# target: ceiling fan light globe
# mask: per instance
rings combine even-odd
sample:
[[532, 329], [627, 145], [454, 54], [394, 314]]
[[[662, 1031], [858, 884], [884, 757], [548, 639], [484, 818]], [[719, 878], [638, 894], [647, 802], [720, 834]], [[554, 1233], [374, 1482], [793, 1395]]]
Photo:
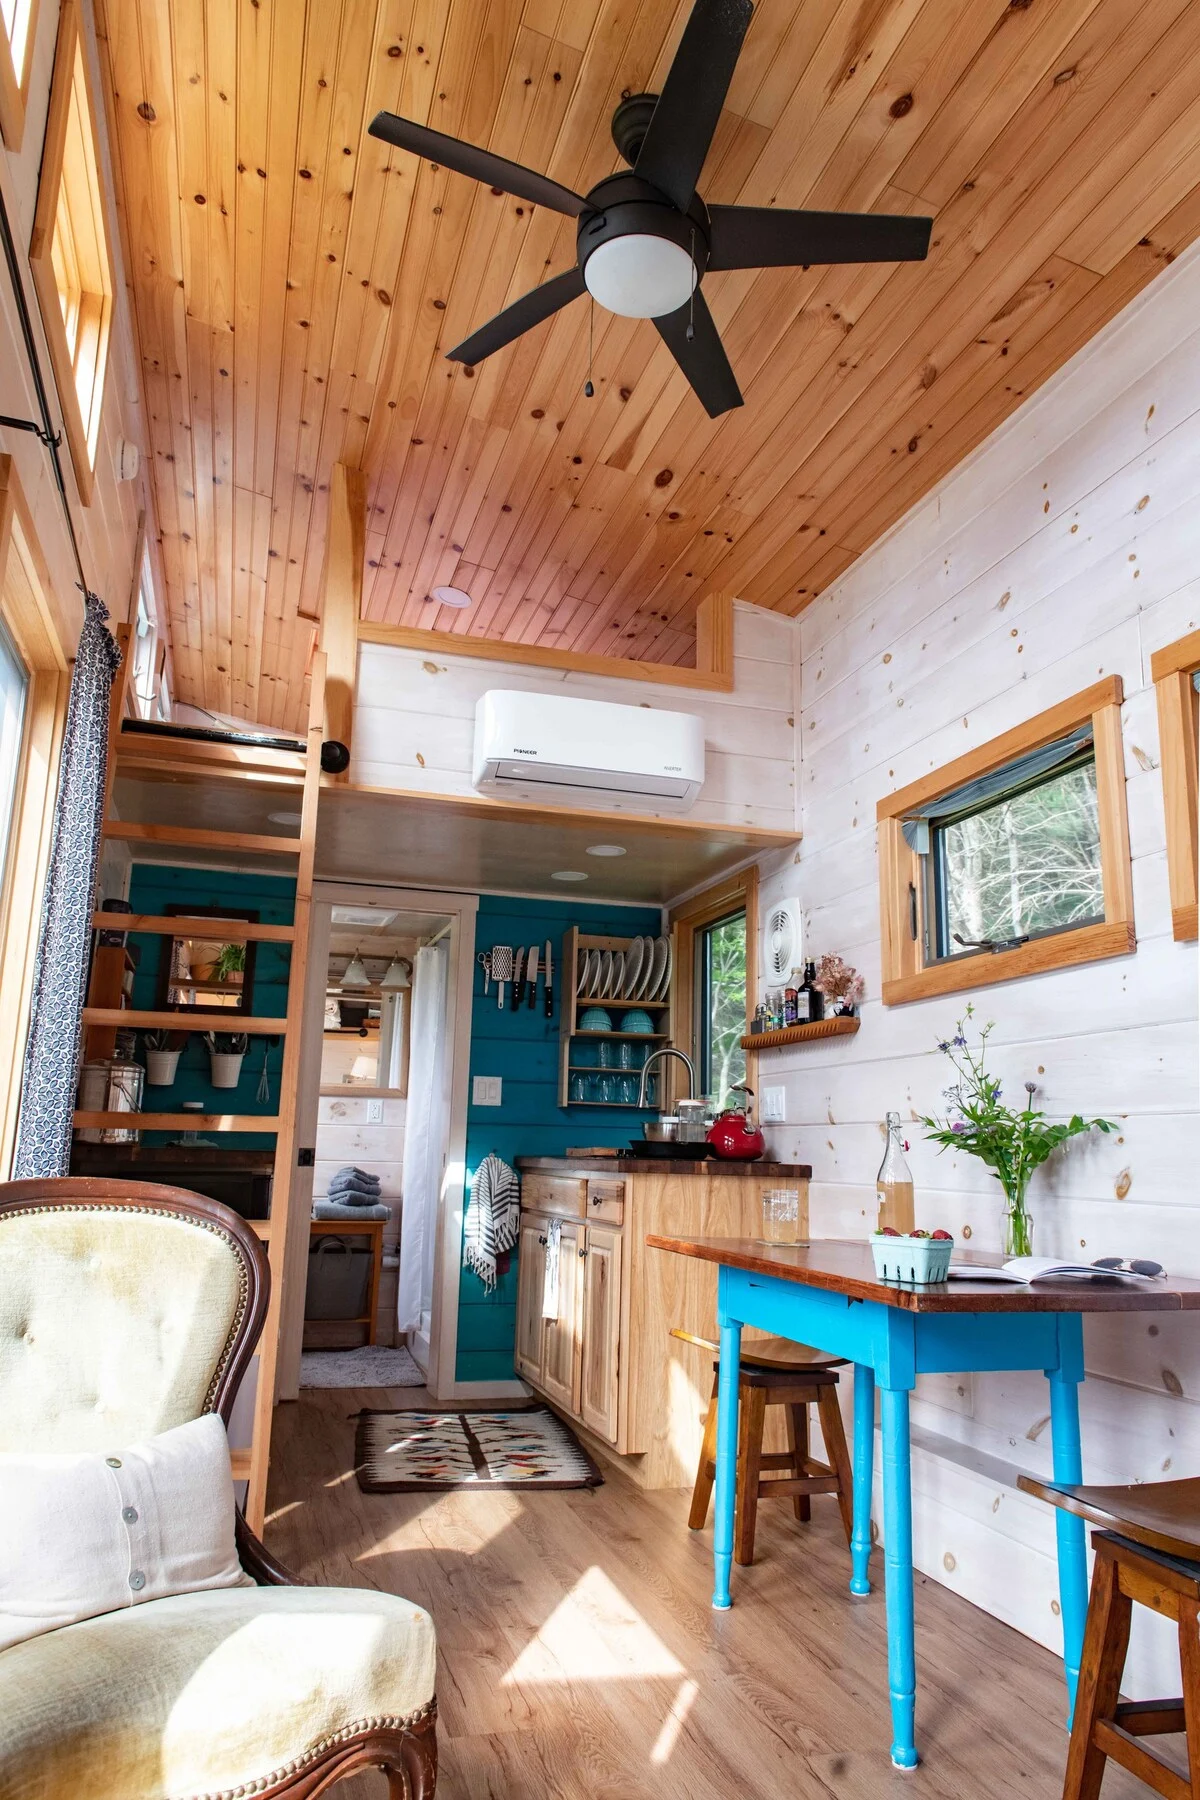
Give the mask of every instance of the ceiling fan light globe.
[[666, 238], [635, 233], [609, 239], [592, 250], [583, 268], [584, 280], [590, 294], [603, 308], [618, 315], [633, 318], [660, 318], [675, 312], [687, 303], [697, 283], [696, 267], [687, 250]]

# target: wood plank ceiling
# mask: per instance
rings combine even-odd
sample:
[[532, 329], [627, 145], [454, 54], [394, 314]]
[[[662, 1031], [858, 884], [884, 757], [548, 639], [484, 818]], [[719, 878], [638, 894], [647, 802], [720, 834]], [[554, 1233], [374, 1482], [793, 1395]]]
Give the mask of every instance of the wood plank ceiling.
[[[700, 189], [710, 201], [933, 213], [937, 222], [927, 264], [712, 275], [704, 287], [746, 398], [743, 410], [709, 422], [649, 324], [595, 312], [595, 399], [584, 398], [589, 307], [582, 301], [473, 371], [444, 361], [444, 351], [515, 296], [573, 261], [573, 223], [391, 150], [364, 135], [373, 111], [384, 106], [542, 169], [581, 191], [619, 164], [608, 123], [623, 90], [656, 89], [668, 65], [691, 0], [122, 0], [104, 0], [102, 17], [179, 698], [241, 716], [296, 727], [319, 604], [327, 480], [339, 458], [370, 476], [365, 611], [369, 618], [666, 661], [689, 660], [695, 604], [713, 587], [795, 614], [1200, 232], [1200, 7], [1192, 0], [760, 0]], [[466, 587], [475, 605], [458, 614], [426, 600], [438, 582]]]

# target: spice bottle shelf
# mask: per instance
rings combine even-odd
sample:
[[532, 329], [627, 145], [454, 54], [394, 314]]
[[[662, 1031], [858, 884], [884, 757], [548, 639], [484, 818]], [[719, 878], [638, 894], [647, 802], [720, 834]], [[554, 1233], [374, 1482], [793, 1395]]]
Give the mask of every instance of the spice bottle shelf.
[[855, 1034], [859, 1030], [860, 1020], [855, 1017], [833, 1017], [820, 1020], [744, 1036], [739, 1041], [743, 1049], [763, 1050], [811, 1041]]

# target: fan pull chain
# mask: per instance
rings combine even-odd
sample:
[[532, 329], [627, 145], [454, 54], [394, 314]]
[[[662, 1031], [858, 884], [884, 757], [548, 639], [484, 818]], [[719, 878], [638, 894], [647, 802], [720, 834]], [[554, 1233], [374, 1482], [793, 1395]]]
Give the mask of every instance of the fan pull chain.
[[592, 377], [592, 372], [594, 337], [594, 298], [589, 297], [589, 334], [588, 357], [588, 373], [584, 388], [585, 397], [592, 398], [595, 392]]
[[692, 342], [694, 338], [694, 297], [696, 289], [695, 270], [695, 229], [693, 225], [691, 232], [690, 252], [693, 268], [693, 280], [689, 297], [689, 319], [686, 331], [687, 342]]

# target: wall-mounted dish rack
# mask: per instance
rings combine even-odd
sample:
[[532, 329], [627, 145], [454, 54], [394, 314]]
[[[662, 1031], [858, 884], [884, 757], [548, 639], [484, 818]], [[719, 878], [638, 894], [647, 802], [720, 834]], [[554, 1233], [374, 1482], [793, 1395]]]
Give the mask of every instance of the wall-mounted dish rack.
[[[637, 1046], [645, 1046], [645, 1054], [670, 1043], [670, 1014], [673, 973], [669, 960], [656, 981], [648, 980], [649, 999], [639, 991], [648, 984], [643, 972], [617, 985], [610, 970], [608, 983], [598, 978], [591, 991], [579, 992], [580, 952], [597, 953], [596, 961], [602, 964], [604, 956], [626, 958], [626, 974], [632, 966], [635, 938], [587, 934], [572, 926], [563, 936], [561, 975], [559, 1106], [575, 1108], [600, 1107], [638, 1111], [636, 1093], [629, 1099], [630, 1083], [639, 1084], [645, 1055], [638, 1055]], [[633, 1065], [627, 1068], [600, 1066], [601, 1046], [617, 1046], [617, 1058], [625, 1045], [631, 1046]], [[583, 1098], [578, 1093], [609, 1075], [622, 1098]], [[581, 1029], [580, 1022], [590, 1008], [603, 1008], [612, 1018], [612, 1030]], [[654, 1028], [651, 1032], [621, 1030], [621, 1020], [634, 1010], [648, 1015]], [[597, 1060], [585, 1060], [596, 1047]]]

